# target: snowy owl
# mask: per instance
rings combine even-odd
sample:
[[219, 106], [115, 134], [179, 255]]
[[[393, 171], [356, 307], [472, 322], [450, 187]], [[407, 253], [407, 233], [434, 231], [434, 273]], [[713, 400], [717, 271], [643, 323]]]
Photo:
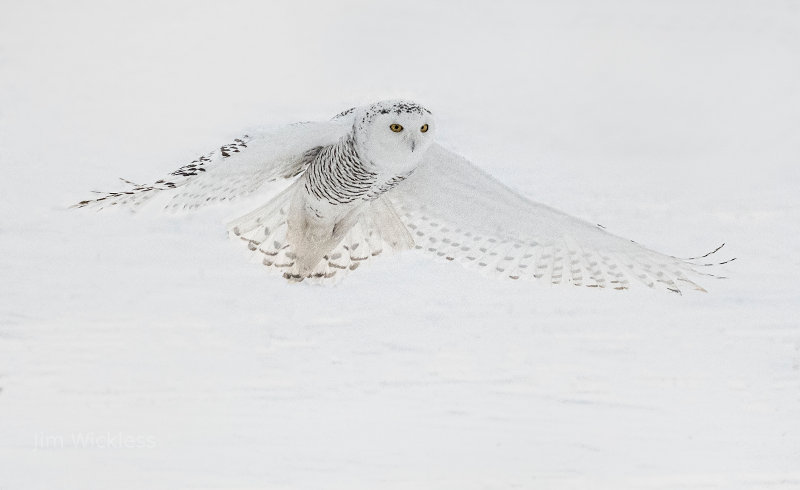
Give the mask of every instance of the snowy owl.
[[266, 266], [291, 281], [333, 282], [384, 252], [417, 249], [439, 258], [512, 279], [539, 279], [555, 285], [566, 283], [602, 288], [626, 289], [635, 284], [663, 288], [678, 293], [686, 286], [703, 291], [692, 276], [711, 275], [697, 270], [705, 265], [659, 253], [605, 231], [600, 227], [522, 197], [464, 159], [434, 142], [438, 127], [431, 111], [413, 101], [391, 100], [347, 110], [327, 121], [298, 123], [275, 130], [246, 134], [146, 186], [126, 181], [130, 188], [79, 202], [75, 207], [127, 207], [134, 209], [158, 195], [166, 195], [166, 209], [181, 210], [233, 199], [256, 192], [266, 183], [284, 179], [288, 186], [260, 207], [228, 224], [229, 236], [241, 241]]

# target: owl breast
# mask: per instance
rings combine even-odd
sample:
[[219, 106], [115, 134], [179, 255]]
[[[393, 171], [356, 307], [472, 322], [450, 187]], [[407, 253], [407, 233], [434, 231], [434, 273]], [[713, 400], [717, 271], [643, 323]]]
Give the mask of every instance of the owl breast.
[[320, 149], [316, 156], [311, 162], [305, 174], [305, 189], [308, 194], [318, 200], [334, 205], [348, 204], [360, 199], [370, 191], [377, 180], [378, 174], [365, 166], [358, 155], [353, 137], [347, 137], [334, 144]]
[[363, 200], [368, 201], [374, 200], [387, 191], [393, 188], [408, 177], [414, 170], [408, 171], [400, 174], [379, 172], [372, 164], [366, 163], [359, 157], [353, 136], [349, 136], [332, 145], [320, 148], [311, 161], [305, 174], [305, 189], [308, 194], [317, 200], [334, 206], [348, 204]]

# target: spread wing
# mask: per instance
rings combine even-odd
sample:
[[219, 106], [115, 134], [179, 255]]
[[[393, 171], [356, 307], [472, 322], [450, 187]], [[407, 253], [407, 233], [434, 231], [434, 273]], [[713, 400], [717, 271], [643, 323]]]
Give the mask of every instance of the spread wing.
[[346, 117], [338, 117], [330, 121], [299, 123], [272, 130], [251, 132], [202, 156], [172, 172], [167, 176], [149, 184], [138, 184], [122, 179], [128, 185], [127, 189], [110, 192], [98, 192], [96, 197], [79, 202], [73, 207], [88, 207], [98, 209], [114, 206], [135, 209], [157, 195], [170, 194], [170, 198], [165, 207], [169, 209], [191, 209], [210, 203], [229, 200], [252, 193], [267, 182], [295, 177], [304, 170], [316, 148], [334, 143], [351, 129], [352, 121]]
[[659, 253], [612, 234], [597, 226], [522, 197], [458, 155], [434, 144], [428, 151], [419, 168], [403, 183], [387, 193], [416, 242], [416, 247], [439, 257], [461, 262], [470, 267], [516, 279], [525, 278], [540, 279], [554, 284], [567, 283], [592, 287], [626, 289], [637, 283], [652, 287], [660, 287], [679, 293], [686, 286], [705, 291], [691, 279], [698, 275], [710, 275], [697, 271], [698, 264]]

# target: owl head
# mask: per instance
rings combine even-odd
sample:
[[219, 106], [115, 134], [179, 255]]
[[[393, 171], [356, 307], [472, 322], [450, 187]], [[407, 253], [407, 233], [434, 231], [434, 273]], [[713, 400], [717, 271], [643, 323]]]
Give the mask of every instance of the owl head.
[[392, 100], [379, 102], [355, 110], [353, 128], [356, 144], [361, 158], [371, 163], [379, 169], [400, 172], [411, 170], [419, 164], [423, 156], [433, 141], [436, 129], [432, 114], [429, 110], [414, 102], [402, 100]]

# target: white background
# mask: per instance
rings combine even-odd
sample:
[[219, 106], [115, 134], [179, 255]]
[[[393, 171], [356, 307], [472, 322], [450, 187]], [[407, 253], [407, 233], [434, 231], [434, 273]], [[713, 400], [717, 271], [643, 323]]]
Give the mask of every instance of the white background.
[[[27, 2], [0, 0], [0, 378], [0, 489], [56, 488], [483, 489], [514, 488], [573, 489], [800, 488], [800, 300], [797, 281], [800, 217], [800, 7], [796, 1], [760, 1], [342, 2]], [[525, 195], [574, 214], [663, 252], [683, 256], [706, 252], [725, 240], [730, 280], [702, 282], [711, 293], [618, 292], [489, 279], [413, 252], [360, 269], [335, 289], [288, 284], [244, 259], [241, 245], [226, 240], [223, 222], [249, 209], [217, 208], [186, 216], [65, 210], [93, 189], [116, 190], [119, 176], [146, 183], [255, 126], [327, 118], [350, 106], [393, 97], [411, 97], [436, 112], [441, 143], [465, 155]]]

